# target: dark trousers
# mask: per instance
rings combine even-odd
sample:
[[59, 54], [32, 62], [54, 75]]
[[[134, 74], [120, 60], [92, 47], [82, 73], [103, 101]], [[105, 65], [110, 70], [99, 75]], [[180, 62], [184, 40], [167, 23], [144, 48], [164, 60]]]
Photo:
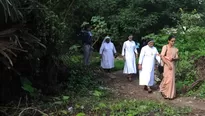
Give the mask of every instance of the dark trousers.
[[90, 63], [90, 59], [92, 51], [91, 45], [85, 44], [83, 46], [83, 53], [84, 51], [83, 58], [83, 62], [85, 65], [89, 65]]

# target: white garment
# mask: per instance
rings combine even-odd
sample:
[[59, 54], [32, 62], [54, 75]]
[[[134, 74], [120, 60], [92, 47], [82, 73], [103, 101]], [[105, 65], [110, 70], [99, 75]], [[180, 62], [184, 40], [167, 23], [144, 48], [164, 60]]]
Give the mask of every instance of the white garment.
[[103, 42], [100, 48], [100, 53], [102, 56], [101, 63], [101, 67], [105, 69], [110, 69], [114, 67], [114, 55], [116, 52], [115, 46], [114, 45], [111, 41], [108, 43], [105, 42], [105, 39], [107, 39], [106, 37]]
[[128, 40], [124, 42], [123, 45], [122, 52], [122, 56], [126, 57], [125, 58], [124, 68], [123, 73], [128, 74], [132, 74], [137, 73], [136, 66], [136, 54], [138, 54], [136, 47], [136, 45], [134, 41], [130, 41]]
[[138, 64], [142, 64], [142, 70], [139, 71], [139, 85], [143, 85], [152, 86], [154, 85], [154, 73], [155, 65], [155, 61], [156, 59], [159, 63], [160, 61], [160, 57], [156, 55], [159, 54], [156, 48], [154, 47], [150, 47], [147, 45], [145, 46], [141, 49], [141, 50]]

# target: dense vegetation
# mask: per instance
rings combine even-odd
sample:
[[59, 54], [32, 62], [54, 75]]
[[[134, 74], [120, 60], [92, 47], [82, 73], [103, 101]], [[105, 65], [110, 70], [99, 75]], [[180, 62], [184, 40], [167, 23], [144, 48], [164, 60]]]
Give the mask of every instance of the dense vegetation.
[[[189, 85], [201, 77], [196, 69], [196, 61], [205, 55], [205, 32], [204, 22], [205, 2], [201, 0], [185, 0], [181, 1], [177, 0], [100, 0], [59, 0], [55, 1], [47, 0], [26, 0], [22, 1], [12, 0], [2, 0], [0, 3], [0, 10], [2, 15], [0, 18], [1, 27], [0, 28], [0, 67], [1, 71], [0, 82], [0, 103], [8, 103], [11, 101], [21, 101], [27, 103], [33, 101], [37, 101], [40, 99], [48, 99], [48, 104], [54, 101], [61, 105], [59, 108], [64, 106], [69, 100], [81, 95], [90, 96], [89, 91], [94, 91], [94, 95], [99, 97], [99, 85], [104, 84], [97, 80], [98, 72], [99, 59], [98, 55], [94, 55], [96, 59], [92, 66], [88, 67], [84, 67], [81, 63], [81, 42], [77, 36], [80, 30], [80, 25], [85, 21], [90, 22], [93, 26], [94, 42], [95, 40], [94, 49], [97, 52], [102, 39], [106, 35], [110, 34], [114, 42], [117, 47], [117, 51], [120, 52], [122, 43], [126, 38], [128, 34], [133, 33], [136, 40], [140, 42], [142, 37], [153, 37], [156, 41], [156, 47], [160, 50], [163, 44], [167, 42], [167, 36], [172, 33], [177, 36], [176, 46], [180, 51], [180, 60], [177, 65], [177, 88], [183, 88], [183, 85]], [[96, 105], [92, 111], [98, 113], [104, 111], [109, 111], [113, 115], [118, 111], [127, 109], [121, 109], [122, 106], [127, 104], [127, 101], [124, 104], [120, 103], [119, 107], [113, 104], [109, 104], [110, 109], [105, 109], [102, 103], [99, 109]], [[156, 103], [150, 102], [151, 103], [140, 102], [143, 110], [134, 112], [139, 115], [151, 110], [151, 106]], [[205, 97], [204, 83], [198, 90], [189, 92], [187, 95], [196, 95], [200, 97]], [[166, 109], [162, 111], [170, 110], [166, 112], [157, 112], [166, 114], [168, 112], [176, 113], [174, 109]], [[44, 98], [47, 96], [61, 96], [53, 99]], [[10, 108], [3, 108], [2, 112], [9, 112]], [[164, 104], [157, 106], [162, 109]], [[145, 108], [144, 104], [151, 104]], [[64, 111], [59, 111], [62, 113], [68, 113]], [[132, 110], [127, 111], [132, 114]], [[117, 65], [122, 66], [121, 62]], [[84, 113], [89, 111], [82, 110]], [[55, 115], [60, 112], [54, 112]], [[32, 106], [30, 103], [27, 107]], [[125, 106], [128, 108], [129, 110], [130, 106]], [[37, 105], [42, 105], [42, 102]], [[132, 102], [133, 104], [138, 103]], [[40, 107], [45, 108], [46, 106]]]

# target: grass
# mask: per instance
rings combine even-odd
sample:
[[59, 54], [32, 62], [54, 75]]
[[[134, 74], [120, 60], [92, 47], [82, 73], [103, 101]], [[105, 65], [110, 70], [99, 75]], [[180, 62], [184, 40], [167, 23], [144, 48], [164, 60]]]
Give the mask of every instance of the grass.
[[[58, 109], [57, 111], [51, 108], [47, 108], [50, 110], [46, 113], [48, 113], [52, 116], [61, 115], [61, 116], [74, 115], [80, 116], [93, 115], [100, 115], [123, 116], [135, 116], [133, 115], [140, 116], [151, 115], [153, 114], [157, 116], [164, 115], [168, 116], [179, 115], [187, 114], [191, 112], [191, 108], [178, 108], [162, 103], [152, 101], [148, 100], [147, 101], [137, 100], [129, 100], [118, 98], [115, 97], [117, 96], [112, 96], [113, 94], [110, 90], [106, 91], [99, 89], [94, 88], [96, 89], [90, 91], [86, 93], [89, 95], [84, 95], [84, 97], [80, 96], [72, 98], [71, 96], [66, 102], [64, 99], [60, 99], [60, 104], [58, 105], [51, 103], [53, 102], [50, 103]], [[62, 56], [63, 61], [70, 65], [72, 65], [67, 62], [70, 62], [74, 64], [82, 63], [82, 55], [81, 54], [70, 56], [68, 55]], [[98, 53], [93, 53], [91, 62], [92, 61], [91, 65], [94, 66], [100, 67], [100, 58]], [[124, 61], [121, 59], [115, 59], [115, 66], [113, 70], [114, 71], [122, 70], [124, 66]], [[79, 80], [84, 82], [83, 79], [87, 84], [87, 80], [81, 78], [78, 78], [82, 75], [77, 75], [80, 71], [76, 71], [74, 76], [80, 76], [75, 78]], [[67, 110], [68, 106], [68, 103], [73, 103], [68, 107], [73, 109], [71, 110]], [[57, 104], [59, 101], [58, 99]]]
[[94, 115], [98, 116], [99, 115], [104, 116], [108, 115], [113, 116], [146, 116], [150, 115], [163, 116], [172, 116], [185, 115], [191, 113], [191, 109], [187, 107], [182, 108], [170, 106], [170, 105], [149, 100], [145, 101], [146, 100], [139, 100], [131, 99], [133, 100], [123, 99], [118, 98], [106, 97], [107, 96], [102, 97], [103, 93], [102, 91], [97, 91], [101, 94], [93, 94], [93, 96], [89, 97], [82, 97], [79, 99], [74, 99], [76, 100], [75, 104], [79, 107], [75, 107], [73, 113], [77, 116], [81, 116]]
[[124, 66], [124, 61], [123, 60], [115, 59], [114, 64], [115, 68], [114, 66], [113, 71], [115, 71], [122, 70]]
[[[82, 63], [83, 59], [82, 54], [77, 54], [75, 55], [70, 56], [68, 55], [64, 55], [60, 57], [64, 62], [64, 63], [68, 65], [71, 64], [75, 64]], [[112, 71], [116, 71], [123, 70], [124, 66], [124, 60], [120, 59], [115, 59], [114, 64], [114, 69], [113, 67]], [[95, 53], [92, 53], [91, 64], [93, 66], [100, 67], [100, 56], [97, 52], [93, 52]], [[137, 61], [136, 62], [137, 64]]]
[[205, 99], [205, 83], [202, 83], [200, 87], [197, 87], [193, 90], [189, 91], [186, 95], [187, 96], [193, 96], [198, 98]]

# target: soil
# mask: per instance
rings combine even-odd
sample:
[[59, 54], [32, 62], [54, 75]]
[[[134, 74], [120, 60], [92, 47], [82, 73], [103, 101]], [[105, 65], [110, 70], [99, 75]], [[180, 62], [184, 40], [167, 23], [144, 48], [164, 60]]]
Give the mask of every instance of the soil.
[[158, 89], [157, 84], [154, 88], [153, 86], [154, 91], [151, 94], [146, 91], [144, 91], [142, 86], [139, 85], [138, 76], [136, 75], [134, 75], [131, 82], [128, 81], [126, 77], [122, 72], [123, 71], [116, 71], [118, 72], [108, 73], [103, 73], [104, 76], [103, 80], [107, 85], [115, 94], [117, 96], [120, 98], [136, 99], [143, 100], [152, 100], [169, 104], [174, 106], [183, 107], [189, 107], [191, 108], [193, 112], [192, 112], [191, 116], [205, 116], [205, 99], [199, 99], [195, 97], [190, 97], [178, 96], [176, 99], [172, 100], [167, 100], [162, 97]]

